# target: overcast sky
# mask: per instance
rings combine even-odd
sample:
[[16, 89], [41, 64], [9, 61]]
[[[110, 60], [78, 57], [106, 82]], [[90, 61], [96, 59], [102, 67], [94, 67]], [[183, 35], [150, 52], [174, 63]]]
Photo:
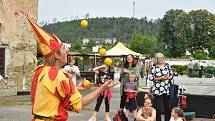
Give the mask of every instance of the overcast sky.
[[135, 8], [134, 15], [136, 18], [140, 18], [146, 16], [150, 19], [162, 18], [166, 11], [172, 9], [182, 9], [188, 12], [191, 10], [202, 9], [206, 9], [211, 12], [215, 14], [215, 0], [39, 0], [39, 21], [48, 20], [52, 20], [55, 18], [62, 21], [63, 19], [67, 18], [67, 20], [80, 18], [78, 19], [83, 19], [85, 14], [89, 13], [89, 18], [96, 17], [121, 17], [119, 16], [126, 17], [133, 17], [133, 2], [135, 2]]

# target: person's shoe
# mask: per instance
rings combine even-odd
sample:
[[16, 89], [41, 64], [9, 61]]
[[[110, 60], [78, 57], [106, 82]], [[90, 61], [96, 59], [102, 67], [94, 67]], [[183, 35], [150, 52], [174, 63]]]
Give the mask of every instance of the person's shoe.
[[106, 120], [104, 121], [111, 121], [110, 117], [106, 117]]
[[134, 121], [136, 121], [136, 118], [134, 118]]
[[96, 121], [96, 118], [92, 117], [87, 121]]

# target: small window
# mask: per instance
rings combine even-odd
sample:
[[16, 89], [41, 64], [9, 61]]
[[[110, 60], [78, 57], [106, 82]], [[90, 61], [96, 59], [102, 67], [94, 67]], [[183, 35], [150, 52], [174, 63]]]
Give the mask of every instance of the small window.
[[0, 46], [0, 75], [4, 77], [5, 77], [5, 48], [1, 48]]
[[2, 27], [2, 23], [0, 21], [0, 35], [1, 33]]

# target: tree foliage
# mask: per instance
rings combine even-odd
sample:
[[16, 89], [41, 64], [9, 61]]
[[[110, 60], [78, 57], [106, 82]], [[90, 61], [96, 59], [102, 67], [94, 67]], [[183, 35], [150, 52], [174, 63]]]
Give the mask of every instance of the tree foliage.
[[177, 10], [170, 9], [172, 10], [167, 11], [162, 20], [161, 21], [160, 25], [159, 38], [159, 42], [163, 44], [163, 51], [168, 55], [174, 57], [182, 56], [186, 52], [185, 45], [184, 47], [186, 40], [187, 22], [187, 14], [182, 10], [175, 9]]
[[161, 21], [160, 23], [159, 38], [159, 42], [162, 46], [164, 54], [165, 53], [171, 57], [179, 57], [184, 55], [187, 49], [194, 56], [196, 51], [200, 51], [204, 52], [205, 49], [208, 49], [211, 57], [215, 54], [215, 16], [211, 13], [206, 10], [194, 10], [187, 13], [182, 10], [177, 10], [172, 9], [168, 11], [167, 11], [164, 17]]
[[190, 12], [189, 12], [191, 27], [191, 35], [189, 40], [191, 41], [187, 44], [189, 49], [191, 53], [195, 54], [195, 51], [204, 51], [204, 49], [208, 48], [211, 55], [214, 55], [215, 41], [215, 16], [211, 13], [206, 10], [194, 10]]
[[[150, 54], [152, 55], [156, 52], [162, 52], [166, 55], [170, 57], [179, 57], [185, 55], [187, 49], [195, 57], [197, 51], [201, 51], [204, 55], [206, 49], [209, 51], [209, 57], [215, 58], [215, 15], [211, 13], [206, 10], [193, 10], [187, 13], [182, 10], [176, 9], [172, 9], [167, 11], [162, 19], [150, 20], [145, 17], [141, 18], [141, 19], [121, 17], [117, 18], [111, 17], [113, 18], [88, 18], [87, 20], [89, 24], [88, 28], [86, 29], [80, 27], [80, 20], [75, 20], [63, 22], [59, 22], [43, 26], [44, 29], [59, 36], [63, 42], [71, 43], [72, 47], [70, 50], [85, 53], [92, 53], [92, 48], [94, 45], [93, 41], [90, 41], [86, 47], [82, 48], [83, 45], [81, 41], [84, 38], [114, 38], [118, 41], [124, 42], [124, 43], [129, 45], [131, 49], [140, 53], [145, 54]], [[108, 45], [103, 43], [103, 47], [107, 49], [111, 48], [114, 45]]]
[[139, 34], [141, 33], [138, 33], [134, 34], [129, 42], [130, 48], [131, 49], [136, 52], [143, 54], [147, 54], [154, 55], [154, 53], [156, 53], [158, 46], [158, 42], [156, 37], [155, 36], [143, 35]]
[[80, 27], [80, 21], [82, 20], [75, 20], [64, 22], [60, 22], [43, 26], [44, 29], [51, 33], [54, 33], [60, 37], [62, 41], [69, 43], [71, 43], [77, 40], [80, 40], [84, 38], [115, 38], [120, 41], [126, 42], [127, 43], [131, 38], [132, 34], [136, 33], [140, 33], [146, 35], [158, 35], [158, 31], [159, 27], [160, 19], [154, 20], [149, 20], [145, 17], [140, 19], [135, 19], [123, 17], [116, 18], [112, 17], [113, 18], [108, 18], [102, 17], [104, 18], [91, 18], [87, 19], [87, 20], [89, 24], [88, 28], [86, 29]]

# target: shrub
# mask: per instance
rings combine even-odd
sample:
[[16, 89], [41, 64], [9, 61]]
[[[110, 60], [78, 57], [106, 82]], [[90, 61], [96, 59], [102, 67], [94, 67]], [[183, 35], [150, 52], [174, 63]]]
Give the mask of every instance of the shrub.
[[197, 50], [194, 55], [194, 58], [198, 60], [206, 59], [206, 55], [203, 51], [199, 50]]
[[215, 76], [215, 67], [211, 66], [208, 66], [204, 68], [206, 74], [210, 74]]
[[183, 75], [188, 73], [188, 71], [187, 73], [188, 69], [187, 65], [173, 65], [170, 67], [174, 70], [172, 71], [176, 71], [181, 75]]

